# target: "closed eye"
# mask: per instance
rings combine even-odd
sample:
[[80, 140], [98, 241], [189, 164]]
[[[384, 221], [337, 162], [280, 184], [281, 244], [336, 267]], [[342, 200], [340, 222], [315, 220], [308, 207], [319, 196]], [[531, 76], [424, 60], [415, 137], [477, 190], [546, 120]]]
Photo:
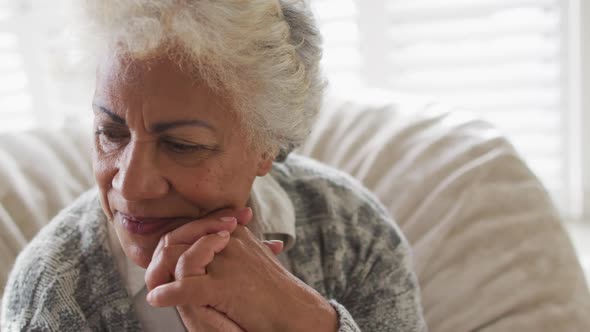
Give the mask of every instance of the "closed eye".
[[95, 136], [96, 135], [100, 137], [108, 139], [107, 140], [115, 142], [116, 141], [120, 141], [125, 139], [129, 136], [127, 132], [124, 132], [120, 130], [114, 130], [107, 128], [103, 127], [99, 127], [95, 132]]
[[185, 143], [169, 140], [164, 140], [163, 143], [167, 149], [174, 153], [181, 154], [187, 154], [199, 152], [211, 152], [218, 150], [214, 147], [200, 144], [193, 144]]

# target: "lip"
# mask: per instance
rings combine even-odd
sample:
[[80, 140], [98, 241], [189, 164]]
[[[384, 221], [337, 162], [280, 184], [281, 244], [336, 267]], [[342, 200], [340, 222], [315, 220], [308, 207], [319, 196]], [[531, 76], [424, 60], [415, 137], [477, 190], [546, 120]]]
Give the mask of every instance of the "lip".
[[127, 231], [133, 234], [142, 235], [148, 235], [156, 233], [161, 232], [167, 228], [174, 224], [184, 223], [190, 221], [188, 218], [161, 218], [141, 217], [137, 217], [130, 215], [124, 213], [118, 212], [119, 218], [117, 218], [119, 222]]

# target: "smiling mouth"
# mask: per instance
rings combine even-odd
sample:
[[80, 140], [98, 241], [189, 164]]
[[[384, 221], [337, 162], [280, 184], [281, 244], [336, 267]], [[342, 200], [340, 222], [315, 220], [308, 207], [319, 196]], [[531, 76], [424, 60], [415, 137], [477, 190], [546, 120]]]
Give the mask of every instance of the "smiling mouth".
[[168, 228], [172, 225], [179, 225], [194, 220], [191, 218], [160, 218], [138, 217], [133, 216], [119, 212], [117, 212], [118, 218], [116, 218], [127, 231], [133, 234], [142, 235], [148, 235], [160, 232]]

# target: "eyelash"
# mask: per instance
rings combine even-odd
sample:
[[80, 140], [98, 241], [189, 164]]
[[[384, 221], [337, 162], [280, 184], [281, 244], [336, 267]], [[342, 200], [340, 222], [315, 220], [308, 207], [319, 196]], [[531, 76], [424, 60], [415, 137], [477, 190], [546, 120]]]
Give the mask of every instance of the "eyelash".
[[[187, 144], [176, 142], [172, 140], [168, 139], [163, 139], [161, 142], [172, 152], [178, 154], [187, 154], [199, 152], [204, 152], [208, 151], [211, 152], [217, 151], [217, 148], [200, 144]], [[117, 134], [117, 130], [113, 130], [106, 128], [100, 128], [95, 131], [95, 133], [98, 137], [102, 136], [110, 142], [115, 143], [120, 143], [128, 138], [128, 134]]]
[[103, 128], [103, 129], [100, 128], [95, 131], [95, 135], [101, 137], [99, 136], [103, 136], [106, 138], [110, 141], [115, 142], [119, 142], [124, 139], [128, 137], [128, 135], [126, 134], [117, 134], [115, 130], [111, 130], [107, 128]]
[[195, 152], [211, 151], [215, 151], [216, 149], [212, 147], [198, 144], [186, 144], [175, 142], [168, 140], [164, 140], [163, 143], [173, 152], [179, 154], [187, 154]]

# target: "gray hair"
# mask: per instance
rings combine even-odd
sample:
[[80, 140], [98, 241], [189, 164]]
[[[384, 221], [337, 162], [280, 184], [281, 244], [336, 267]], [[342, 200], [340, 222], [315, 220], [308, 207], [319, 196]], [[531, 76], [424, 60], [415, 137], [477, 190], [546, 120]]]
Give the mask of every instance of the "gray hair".
[[321, 104], [325, 85], [319, 66], [321, 55], [321, 38], [309, 6], [301, 0], [86, 0], [85, 12], [94, 28], [93, 33], [103, 41], [106, 48], [130, 59], [145, 60], [166, 56], [179, 65], [183, 72], [202, 80], [213, 88], [222, 90], [230, 95], [234, 108], [246, 129], [254, 146], [279, 155], [276, 160], [282, 160], [307, 137]]

